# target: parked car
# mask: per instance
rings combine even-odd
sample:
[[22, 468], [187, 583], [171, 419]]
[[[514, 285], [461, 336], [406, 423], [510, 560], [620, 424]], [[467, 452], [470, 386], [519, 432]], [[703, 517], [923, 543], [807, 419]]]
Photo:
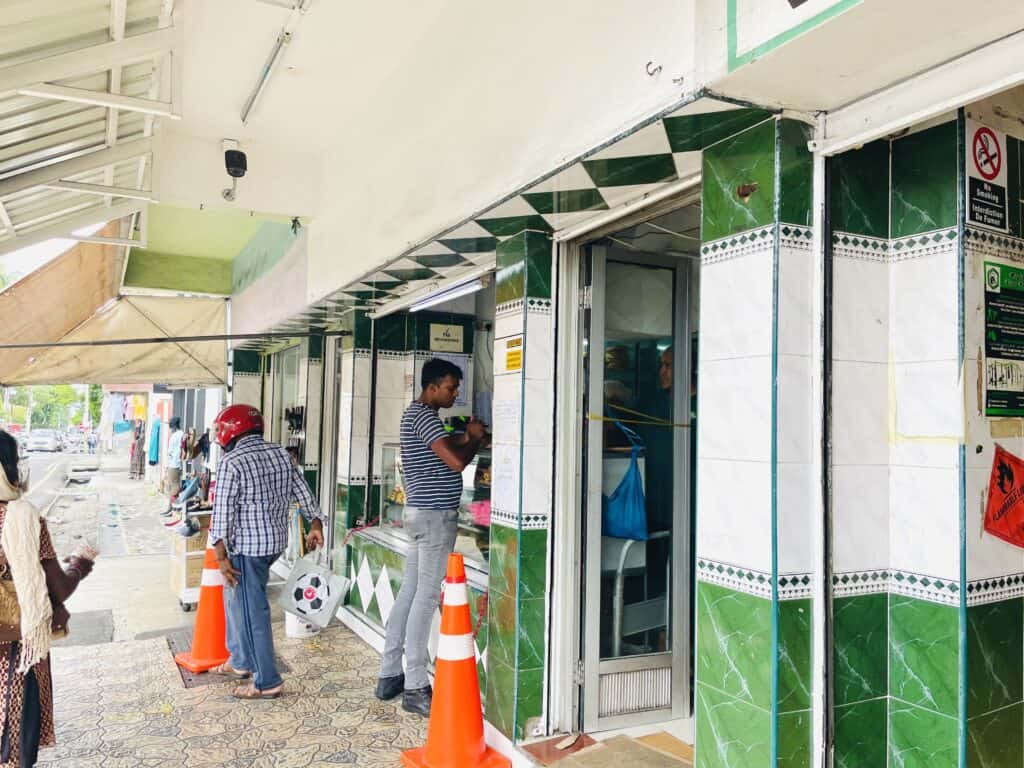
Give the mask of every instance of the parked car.
[[62, 450], [62, 445], [59, 435], [55, 430], [47, 429], [38, 429], [32, 431], [29, 437], [27, 448], [28, 451], [41, 451], [58, 452]]

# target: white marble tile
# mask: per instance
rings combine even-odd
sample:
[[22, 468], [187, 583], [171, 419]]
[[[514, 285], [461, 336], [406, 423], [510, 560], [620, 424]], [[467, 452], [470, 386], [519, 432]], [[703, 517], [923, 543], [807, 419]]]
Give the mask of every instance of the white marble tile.
[[406, 396], [406, 384], [405, 359], [379, 357], [377, 363], [377, 374], [376, 387], [378, 397], [389, 398], [397, 397], [404, 400]]
[[355, 357], [353, 351], [348, 351], [340, 353], [339, 378], [339, 389], [342, 394], [352, 395]]
[[888, 568], [889, 562], [889, 466], [839, 466], [832, 469], [832, 542], [833, 568], [836, 573]]
[[834, 264], [833, 324], [833, 359], [838, 360], [886, 363], [889, 358], [889, 279], [888, 264], [850, 259], [835, 259]]
[[522, 379], [519, 375], [495, 376], [492, 411], [493, 415], [493, 440], [496, 443], [519, 445], [520, 440], [520, 421], [523, 417], [522, 410]]
[[753, 254], [703, 266], [700, 275], [700, 363], [717, 360], [770, 354], [772, 322], [772, 294], [771, 247]]
[[746, 462], [703, 459], [698, 464], [697, 556], [767, 572], [771, 572], [771, 543], [770, 467], [768, 462]]
[[521, 310], [517, 310], [512, 312], [497, 314], [495, 321], [495, 339], [502, 339], [523, 334], [525, 312]]
[[376, 434], [388, 434], [397, 435], [400, 431], [401, 418], [408, 403], [404, 397], [388, 397], [378, 396], [376, 400], [375, 429]]
[[959, 376], [959, 367], [955, 359], [946, 361], [911, 363], [896, 363], [895, 368], [895, 383], [896, 433], [903, 437], [940, 437], [960, 440], [963, 434], [963, 399]]
[[368, 439], [359, 438], [355, 438], [350, 441], [349, 451], [350, 455], [349, 472], [349, 477], [365, 477], [367, 473], [369, 449]]
[[554, 396], [552, 381], [534, 381], [526, 380], [525, 385], [525, 398], [524, 402], [525, 414], [525, 426], [522, 437], [523, 444], [530, 446], [550, 447], [554, 438], [553, 400]]
[[528, 380], [550, 380], [552, 376], [552, 367], [554, 359], [553, 318], [551, 314], [529, 313], [526, 320], [526, 342], [524, 373]]
[[354, 359], [353, 374], [353, 380], [352, 391], [354, 396], [369, 396], [371, 383], [370, 368], [370, 360], [366, 357], [361, 356]]
[[958, 354], [958, 267], [955, 247], [948, 252], [891, 264], [891, 353], [896, 362], [907, 362], [956, 359]]
[[350, 463], [351, 439], [346, 437], [344, 440], [339, 436], [337, 451], [336, 465], [337, 471], [337, 482], [346, 484], [351, 474]]
[[966, 516], [967, 565], [967, 580], [974, 580], [1024, 572], [1024, 550], [985, 532], [983, 523], [987, 496], [987, 488], [990, 475], [988, 470], [972, 469], [967, 471]]
[[812, 531], [813, 502], [815, 494], [820, 494], [820, 482], [813, 473], [809, 463], [782, 463], [777, 466], [777, 532], [779, 573], [810, 573], [816, 569]]
[[759, 357], [704, 362], [701, 372], [698, 423], [698, 457], [706, 458], [752, 461], [767, 461], [770, 455], [771, 427], [770, 421], [771, 385], [770, 357]]
[[833, 463], [837, 465], [883, 465], [889, 462], [888, 429], [888, 366], [884, 364], [836, 361], [833, 366], [832, 388], [833, 446]]
[[812, 363], [808, 357], [784, 355], [778, 357], [778, 396], [777, 433], [778, 457], [779, 462], [810, 462], [813, 448], [811, 429], [813, 421], [821, 416], [814, 412], [811, 395], [811, 383]]
[[[350, 431], [351, 437], [358, 438], [365, 438], [369, 436], [369, 397], [364, 397], [352, 398], [351, 396], [348, 400]], [[339, 432], [339, 440], [342, 438]]]
[[552, 508], [552, 489], [553, 455], [552, 447], [548, 446], [528, 446], [523, 449], [523, 515], [550, 515]]
[[893, 569], [957, 580], [959, 576], [959, 533], [958, 472], [954, 469], [942, 469], [911, 467], [890, 467], [890, 565]]
[[783, 247], [780, 251], [779, 263], [778, 352], [783, 355], [811, 355], [818, 330], [812, 320], [811, 309], [814, 288], [811, 269], [813, 256], [810, 252]]
[[915, 439], [903, 437], [897, 435], [890, 446], [890, 463], [895, 466], [925, 467], [953, 469], [957, 468], [959, 464], [959, 442], [948, 439]]

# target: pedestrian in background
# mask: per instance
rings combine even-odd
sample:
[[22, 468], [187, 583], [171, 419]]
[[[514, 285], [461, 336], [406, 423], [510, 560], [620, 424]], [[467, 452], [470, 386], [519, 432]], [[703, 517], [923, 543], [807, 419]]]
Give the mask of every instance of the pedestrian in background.
[[306, 538], [307, 550], [324, 546], [324, 517], [306, 482], [301, 469], [295, 465], [284, 447], [264, 440], [262, 414], [252, 406], [237, 404], [223, 409], [215, 421], [215, 439], [225, 451], [217, 466], [217, 481], [210, 535], [219, 567], [226, 583], [224, 591], [228, 661], [211, 671], [239, 679], [252, 678], [252, 682], [235, 688], [233, 695], [240, 699], [270, 699], [279, 697], [283, 691], [283, 682], [276, 666], [269, 604], [266, 592], [271, 565], [287, 547], [290, 506], [294, 501], [311, 526]]
[[[442, 579], [456, 539], [463, 471], [487, 439], [485, 426], [475, 419], [469, 422], [463, 435], [453, 437], [445, 430], [437, 411], [455, 405], [463, 372], [447, 360], [433, 359], [425, 363], [421, 376], [421, 396], [404, 411], [400, 428], [401, 455], [406, 496], [403, 527], [410, 539], [402, 584], [387, 625], [385, 647], [375, 694], [382, 701], [403, 694], [403, 709], [429, 717], [432, 695], [427, 674], [427, 645], [434, 613], [437, 609]], [[406, 660], [406, 672], [402, 672], [403, 652]]]
[[184, 435], [181, 429], [181, 422], [180, 417], [172, 417], [169, 423], [171, 432], [168, 438], [166, 460], [165, 491], [172, 501], [174, 497], [181, 489], [183, 462], [183, 443]]

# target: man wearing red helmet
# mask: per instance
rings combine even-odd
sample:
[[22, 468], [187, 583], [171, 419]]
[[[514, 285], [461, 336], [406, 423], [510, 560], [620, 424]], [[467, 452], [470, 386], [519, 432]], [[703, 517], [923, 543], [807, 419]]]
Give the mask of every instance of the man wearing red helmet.
[[283, 683], [276, 667], [269, 607], [266, 591], [270, 567], [287, 546], [289, 513], [292, 502], [297, 502], [301, 513], [312, 525], [305, 542], [309, 550], [323, 545], [323, 516], [299, 468], [292, 461], [284, 447], [263, 440], [263, 420], [259, 410], [249, 405], [238, 404], [224, 408], [215, 420], [215, 438], [225, 451], [218, 464], [213, 515], [210, 537], [225, 584], [224, 597], [229, 660], [214, 671], [239, 679], [252, 678], [252, 682], [236, 688], [233, 695], [240, 699], [278, 698], [283, 690]]

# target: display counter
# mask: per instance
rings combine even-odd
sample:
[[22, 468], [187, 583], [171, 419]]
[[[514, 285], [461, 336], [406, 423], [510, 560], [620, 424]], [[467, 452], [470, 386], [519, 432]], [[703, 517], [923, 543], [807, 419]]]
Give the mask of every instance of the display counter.
[[[463, 472], [463, 493], [460, 501], [458, 529], [455, 551], [464, 556], [467, 565], [486, 574], [489, 553], [491, 486], [491, 455], [489, 450], [481, 450]], [[402, 473], [400, 448], [399, 444], [384, 444], [382, 448], [382, 479], [379, 523], [362, 533], [379, 532], [401, 544], [409, 540], [403, 529], [403, 520], [405, 504], [405, 488]]]

